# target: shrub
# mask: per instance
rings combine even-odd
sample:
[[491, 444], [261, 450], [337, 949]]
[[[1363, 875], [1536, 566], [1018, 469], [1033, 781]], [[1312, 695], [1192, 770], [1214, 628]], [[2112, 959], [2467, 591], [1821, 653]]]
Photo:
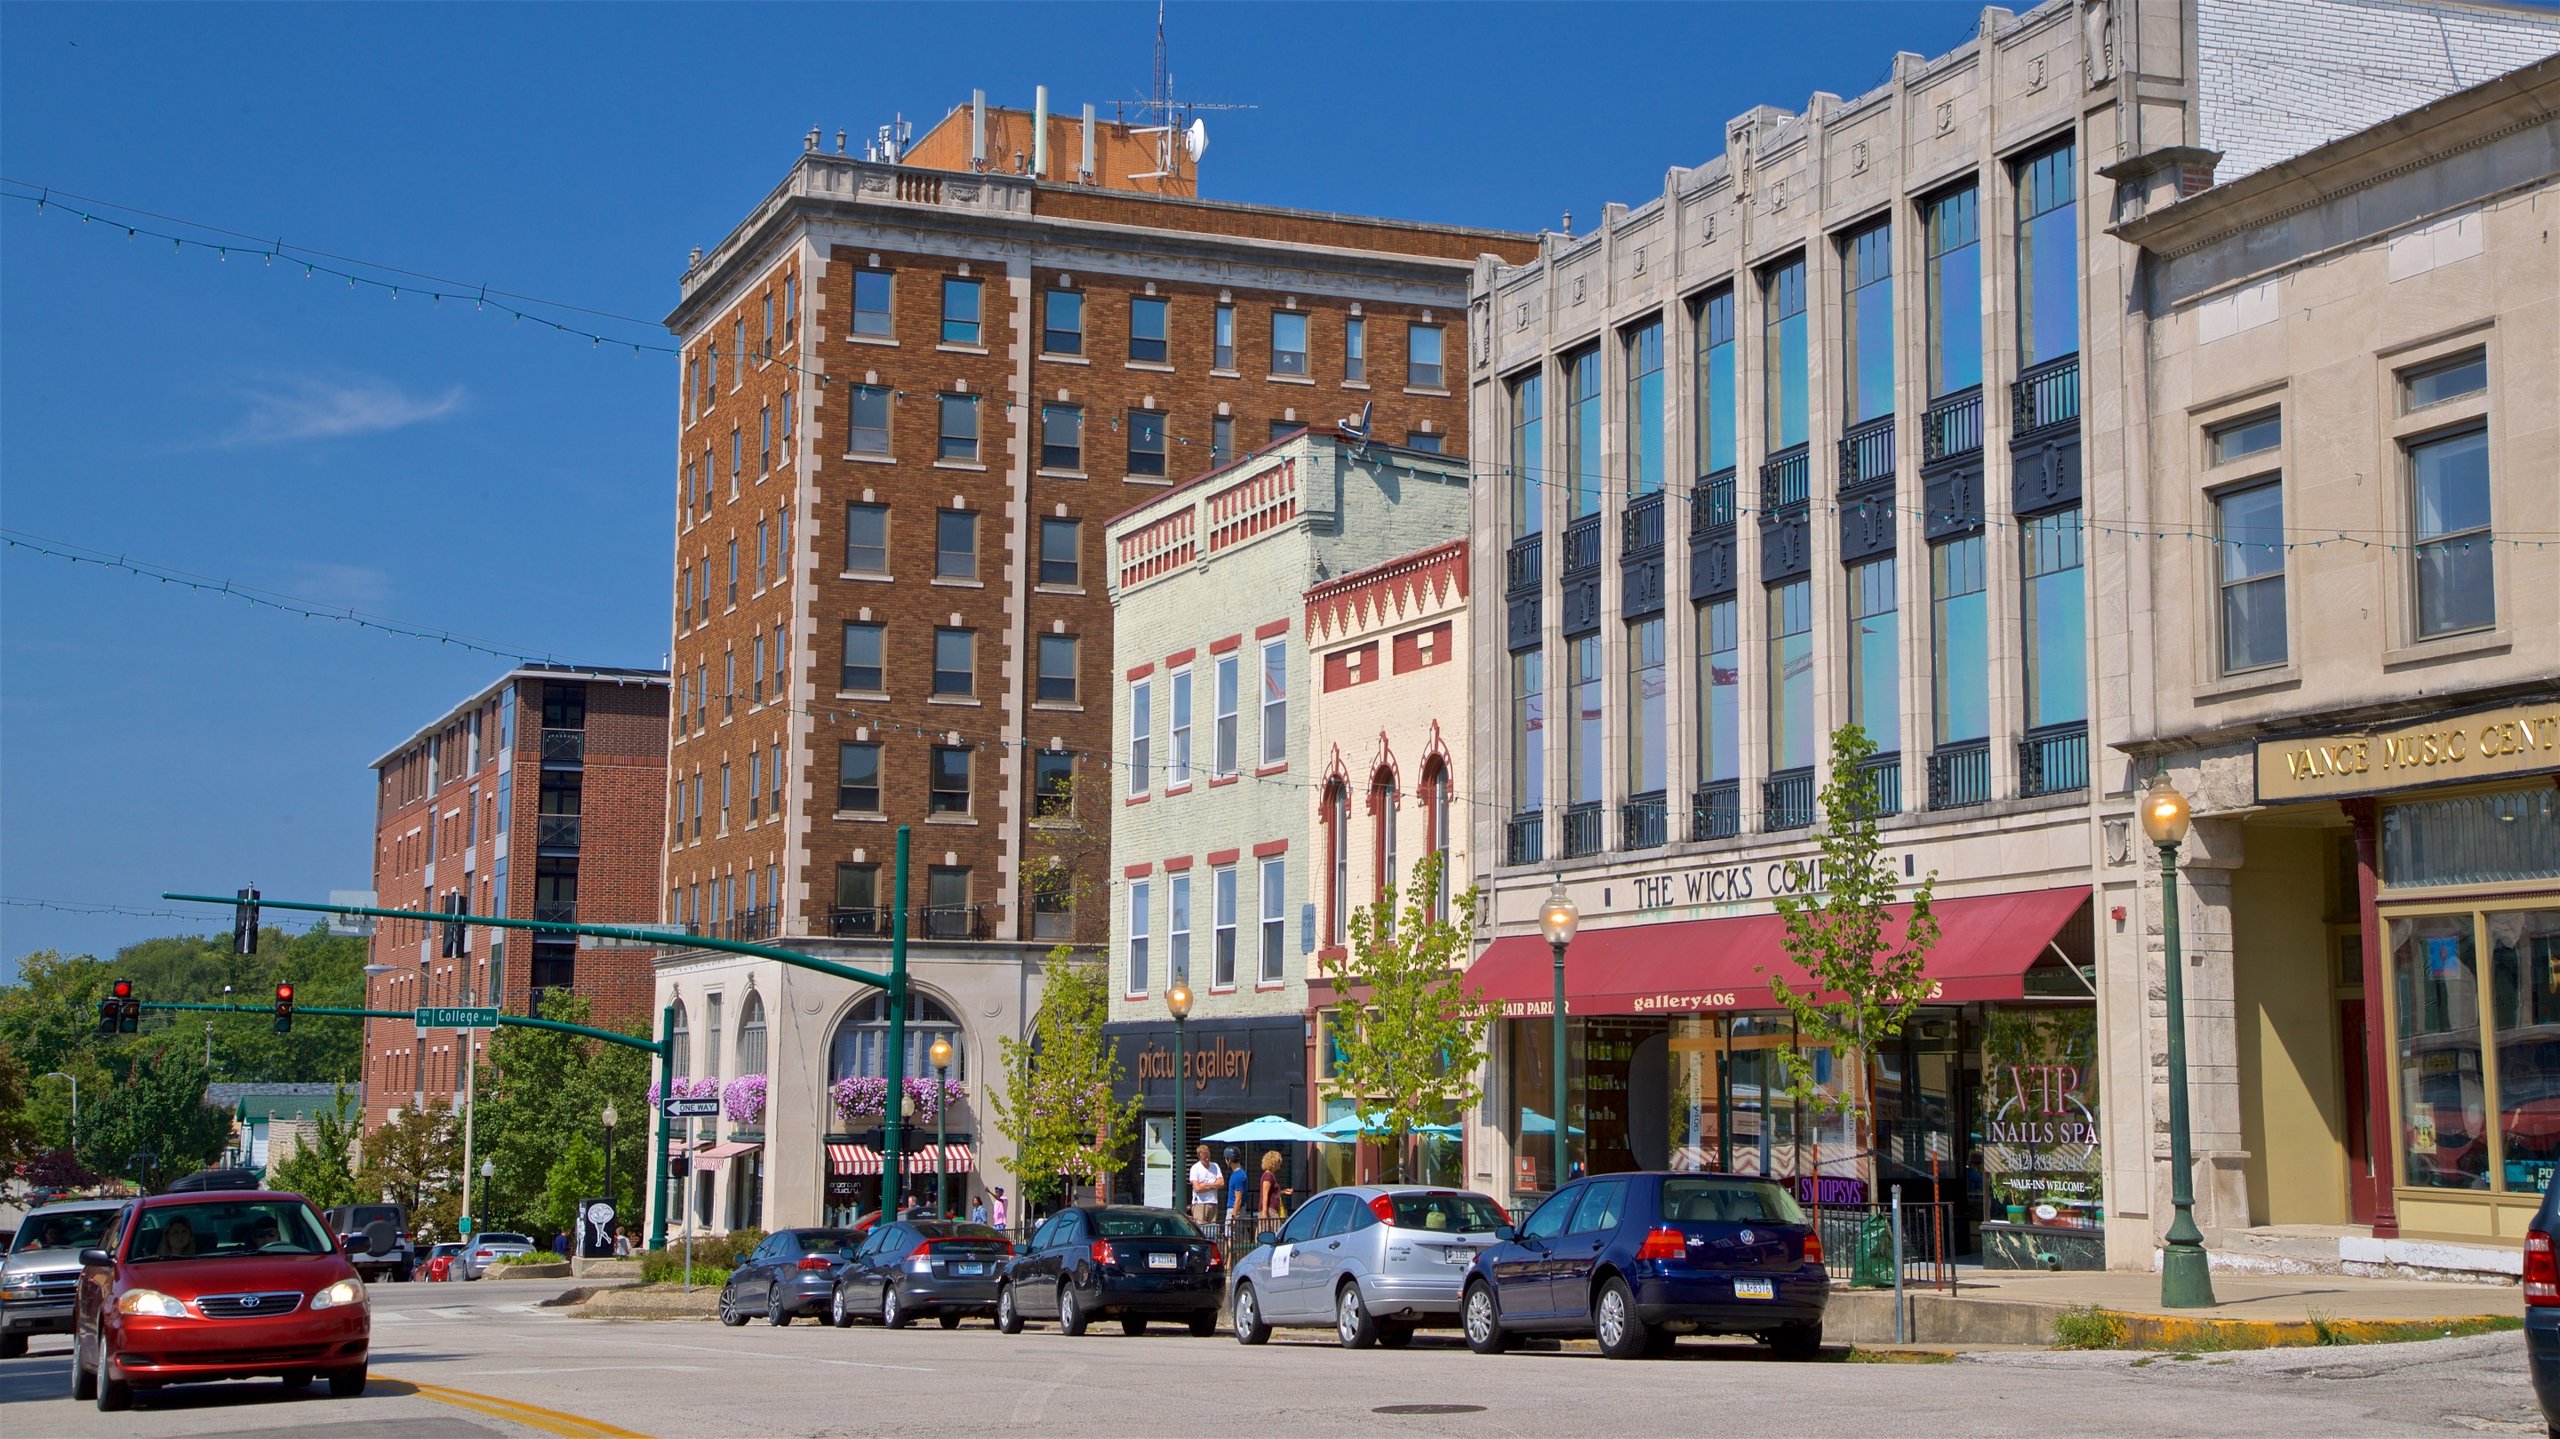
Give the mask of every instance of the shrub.
[[[762, 1229], [742, 1229], [722, 1235], [698, 1235], [693, 1242], [692, 1255], [693, 1276], [696, 1283], [719, 1282], [763, 1241], [767, 1235]], [[679, 1283], [683, 1280], [686, 1258], [683, 1240], [676, 1236], [665, 1249], [645, 1251], [641, 1254], [643, 1283]]]
[[2122, 1318], [2092, 1303], [2082, 1308], [2065, 1311], [2055, 1319], [2055, 1347], [2069, 1349], [2113, 1349], [2123, 1347], [2127, 1330]]

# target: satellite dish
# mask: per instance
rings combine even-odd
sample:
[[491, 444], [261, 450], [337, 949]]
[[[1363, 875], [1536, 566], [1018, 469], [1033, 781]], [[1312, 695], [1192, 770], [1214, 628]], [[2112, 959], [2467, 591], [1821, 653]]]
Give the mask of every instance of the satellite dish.
[[1195, 163], [1200, 160], [1207, 147], [1208, 141], [1204, 119], [1195, 118], [1184, 132], [1183, 143], [1187, 155]]

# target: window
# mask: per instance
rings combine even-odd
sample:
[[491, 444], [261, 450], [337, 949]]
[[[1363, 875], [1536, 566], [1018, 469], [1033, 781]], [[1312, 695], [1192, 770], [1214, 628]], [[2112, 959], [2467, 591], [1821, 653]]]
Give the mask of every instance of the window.
[[1045, 294], [1043, 348], [1046, 353], [1054, 355], [1082, 355], [1084, 346], [1083, 295], [1073, 290], [1051, 289]]
[[834, 927], [839, 934], [876, 932], [879, 926], [878, 905], [879, 866], [868, 864], [838, 863], [835, 869]]
[[1510, 488], [1513, 538], [1521, 538], [1541, 532], [1545, 499], [1543, 488], [1543, 376], [1533, 370], [1514, 379], [1510, 386], [1512, 440]]
[[981, 281], [974, 279], [947, 277], [942, 282], [942, 314], [941, 337], [943, 343], [972, 346], [981, 344]]
[[851, 334], [859, 336], [889, 339], [893, 333], [891, 321], [892, 275], [880, 270], [855, 271]]
[[978, 534], [978, 513], [969, 511], [945, 510], [937, 512], [936, 579], [974, 580], [978, 578], [977, 544]]
[[784, 332], [786, 340], [796, 339], [797, 317], [796, 275], [784, 277]]
[[1515, 812], [1534, 812], [1544, 807], [1544, 704], [1542, 652], [1534, 649], [1511, 656], [1510, 729], [1511, 750], [1510, 761], [1511, 801]]
[[1130, 882], [1127, 901], [1128, 945], [1128, 969], [1124, 992], [1135, 995], [1146, 993], [1150, 985], [1150, 904], [1152, 884], [1145, 879]]
[[1663, 400], [1663, 326], [1659, 317], [1623, 334], [1626, 371], [1624, 404], [1627, 428], [1628, 470], [1633, 496], [1658, 493], [1664, 485], [1663, 462], [1666, 436]]
[[2083, 529], [2079, 510], [2072, 509], [2023, 521], [2024, 583], [2023, 607], [2026, 670], [2026, 723], [2030, 728], [2085, 721], [2087, 714], [2085, 597], [2083, 587]]
[[[927, 910], [923, 916], [927, 938], [970, 938], [975, 912], [970, 901], [971, 872], [967, 867], [929, 867], [927, 875]], [[918, 1076], [925, 1072], [924, 1056], [930, 1050], [931, 1038], [908, 1029], [905, 1073]], [[947, 1034], [956, 1052], [959, 1048], [961, 1036], [955, 1030]], [[954, 1070], [963, 1067], [955, 1059]]]
[[884, 692], [884, 626], [878, 623], [864, 622], [847, 622], [843, 627], [844, 653], [840, 676], [840, 689], [850, 692], [872, 694]]
[[[889, 1018], [885, 995], [875, 992], [855, 1006], [839, 1024], [828, 1043], [827, 1080], [830, 1085], [853, 1076], [876, 1078], [885, 1076]], [[954, 1052], [949, 1077], [956, 1081], [968, 1080], [968, 1044], [955, 1014], [928, 993], [910, 994], [901, 1067], [908, 1077], [930, 1075], [929, 1053], [936, 1039], [948, 1041]], [[950, 930], [959, 930], [967, 914], [970, 872], [966, 868], [934, 869], [928, 875], [928, 903], [951, 906]], [[911, 1225], [879, 1225], [866, 1244], [885, 1237], [910, 1248], [917, 1237]], [[925, 917], [932, 937], [952, 937], [952, 933], [935, 924], [946, 916], [929, 912]], [[849, 1223], [853, 1215], [848, 1210], [842, 1217]]]
[[1597, 803], [1602, 797], [1604, 786], [1602, 745], [1604, 668], [1601, 642], [1596, 634], [1567, 641], [1572, 665], [1569, 688], [1573, 714], [1567, 734], [1567, 804]]
[[1850, 611], [1848, 643], [1850, 719], [1864, 730], [1880, 755], [1900, 750], [1898, 665], [1900, 644], [1895, 561], [1891, 555], [1848, 568]]
[[1038, 563], [1038, 584], [1072, 589], [1080, 583], [1080, 521], [1071, 518], [1045, 517], [1040, 520]]
[[1238, 755], [1238, 716], [1240, 681], [1239, 656], [1233, 652], [1217, 656], [1213, 664], [1213, 741], [1212, 774], [1218, 778], [1235, 775]]
[[2487, 432], [2477, 427], [2414, 441], [2407, 445], [2414, 503], [2413, 526], [2417, 633], [2422, 638], [2488, 627], [2496, 621]]
[[768, 766], [771, 788], [771, 798], [773, 811], [779, 816], [784, 794], [785, 775], [782, 744], [778, 740], [771, 748], [771, 756]]
[[1192, 708], [1192, 670], [1186, 666], [1173, 670], [1171, 676], [1171, 726], [1167, 773], [1169, 786], [1178, 787], [1190, 783]]
[[733, 320], [733, 334], [731, 380], [733, 390], [742, 385], [744, 376], [744, 361], [747, 356], [747, 348], [745, 344], [746, 324], [744, 317]]
[[742, 1007], [736, 1053], [737, 1072], [741, 1075], [765, 1073], [767, 1064], [767, 1031], [764, 1008], [760, 997], [751, 990]]
[[1057, 818], [1072, 815], [1074, 806], [1074, 756], [1066, 751], [1043, 750], [1035, 753], [1032, 778], [1034, 816], [1040, 818]]
[[970, 395], [943, 395], [938, 397], [940, 411], [938, 458], [943, 461], [960, 462], [976, 462], [978, 455], [979, 428], [978, 397]]
[[1054, 634], [1038, 635], [1036, 699], [1044, 703], [1073, 704], [1079, 696], [1077, 668], [1079, 642], [1077, 636]]
[[1220, 414], [1212, 418], [1211, 460], [1213, 468], [1221, 465], [1235, 457], [1234, 420], [1230, 415]]
[[1262, 645], [1262, 683], [1260, 764], [1266, 767], [1284, 764], [1287, 759], [1288, 680], [1285, 640], [1273, 639]]
[[1160, 298], [1136, 297], [1131, 301], [1131, 328], [1128, 359], [1135, 363], [1163, 364], [1168, 360], [1168, 301]]
[[1189, 978], [1188, 965], [1191, 879], [1188, 872], [1177, 872], [1168, 877], [1169, 901], [1169, 979], [1187, 984]]
[[1128, 411], [1128, 436], [1125, 472], [1131, 476], [1161, 477], [1167, 473], [1167, 455], [1163, 414], [1135, 409]]
[[2016, 169], [2019, 365], [2023, 368], [2077, 353], [2079, 312], [2075, 146], [2067, 143], [2021, 163]]
[[1664, 619], [1657, 617], [1630, 624], [1627, 628], [1628, 685], [1627, 734], [1627, 788], [1630, 794], [1658, 793], [1667, 789], [1667, 726], [1666, 703], [1667, 675]]
[[1307, 374], [1308, 358], [1308, 317], [1302, 313], [1276, 310], [1272, 316], [1272, 331], [1270, 373], [1275, 376], [1303, 376]]
[[759, 520], [756, 531], [757, 539], [755, 581], [755, 588], [759, 593], [768, 586], [772, 562], [770, 550], [770, 527], [767, 521]]
[[2222, 672], [2236, 673], [2283, 664], [2288, 656], [2281, 481], [2272, 478], [2214, 495], [2216, 530]]
[[1213, 892], [1213, 988], [1232, 988], [1236, 982], [1237, 944], [1237, 871], [1234, 865], [1223, 865], [1212, 870]]
[[929, 778], [929, 814], [968, 815], [971, 808], [971, 775], [972, 753], [968, 748], [957, 746], [935, 746], [931, 752]]
[[1273, 984], [1281, 982], [1284, 976], [1286, 860], [1273, 856], [1260, 861], [1259, 888], [1260, 923], [1258, 983]]
[[746, 795], [749, 821], [753, 822], [761, 814], [762, 794], [762, 750], [751, 749], [748, 756], [749, 771]]
[[698, 840], [702, 837], [705, 802], [705, 782], [703, 774], [698, 769], [692, 777], [693, 785], [693, 838]]
[[1981, 289], [1982, 284], [1977, 190], [1970, 185], [1927, 204], [1924, 210], [1927, 277], [1926, 288], [1927, 359], [1931, 399], [1979, 386], [1982, 379]]
[[1811, 625], [1811, 593], [1809, 580], [1797, 580], [1769, 589], [1768, 733], [1769, 767], [1772, 772], [1810, 767], [1814, 757], [1813, 667]]
[[1444, 387], [1445, 379], [1443, 359], [1444, 328], [1436, 324], [1413, 324], [1408, 326], [1408, 373], [1406, 383], [1411, 388], [1439, 389]]
[[1846, 240], [1843, 256], [1845, 294], [1843, 307], [1844, 401], [1847, 422], [1853, 425], [1894, 413], [1894, 315], [1891, 224], [1878, 222]]
[[1365, 319], [1357, 315], [1347, 318], [1345, 336], [1344, 379], [1345, 383], [1365, 383]]
[[774, 425], [771, 405], [760, 406], [760, 435], [759, 468], [760, 476], [771, 471], [773, 459]]
[[1973, 535], [1936, 544], [1931, 548], [1935, 740], [1939, 746], [1988, 737], [1988, 661], [1982, 535]]
[[2405, 410], [2412, 411], [2485, 391], [2488, 385], [2485, 351], [2473, 351], [2450, 360], [2431, 364], [2409, 372], [2403, 376], [2403, 402]]
[[1269, 422], [1269, 440], [1275, 443], [1285, 439], [1307, 428], [1306, 422], [1297, 420], [1283, 419], [1276, 419]]
[[1566, 435], [1568, 472], [1574, 477], [1570, 520], [1597, 514], [1600, 508], [1602, 451], [1601, 358], [1596, 345], [1568, 357], [1565, 362], [1569, 383], [1569, 421]]
[[887, 387], [857, 385], [850, 388], [848, 396], [849, 419], [848, 454], [886, 456], [890, 454], [890, 426], [891, 392]]
[[1079, 473], [1083, 467], [1082, 447], [1084, 414], [1080, 406], [1060, 404], [1043, 406], [1041, 436], [1041, 468]]
[[732, 798], [731, 767], [729, 763], [724, 761], [719, 768], [720, 817], [720, 828], [724, 833], [728, 829]]
[[1131, 683], [1128, 704], [1130, 757], [1128, 789], [1132, 797], [1149, 793], [1152, 776], [1152, 713], [1151, 709], [1152, 681], [1142, 679]]
[[739, 573], [739, 547], [736, 539], [730, 539], [726, 547], [727, 561], [726, 606], [731, 609], [736, 606], [738, 599]]
[[1808, 364], [1805, 309], [1805, 265], [1801, 257], [1763, 272], [1761, 279], [1764, 332], [1764, 440], [1771, 453], [1806, 443]]
[[1232, 304], [1221, 303], [1215, 307], [1213, 322], [1213, 368], [1222, 371], [1233, 371], [1236, 367], [1235, 340], [1235, 310]]
[[870, 814], [881, 812], [880, 773], [881, 744], [874, 742], [846, 742], [839, 745], [839, 774], [836, 807], [839, 812]]
[[1407, 448], [1422, 452], [1436, 454], [1444, 452], [1444, 438], [1441, 434], [1422, 430], [1409, 431], [1405, 442]]
[[885, 575], [888, 571], [887, 538], [889, 512], [886, 506], [866, 503], [849, 503], [846, 507], [846, 534], [844, 550], [844, 568], [849, 573]]
[[1348, 881], [1349, 854], [1350, 800], [1347, 784], [1337, 779], [1330, 788], [1327, 798], [1330, 887], [1327, 933], [1329, 944], [1339, 947], [1347, 943], [1350, 900]]
[[[1373, 775], [1369, 801], [1376, 825], [1375, 844], [1376, 872], [1373, 878], [1372, 900], [1383, 903], [1401, 875], [1398, 859], [1398, 826], [1401, 796], [1393, 771], [1382, 768]], [[1394, 909], [1389, 905], [1382, 912], [1382, 934], [1393, 936]]]
[[796, 396], [787, 391], [782, 398], [780, 429], [781, 450], [786, 460], [791, 453], [796, 409]]
[[2230, 463], [2252, 455], [2275, 450], [2281, 444], [2281, 421], [2279, 412], [2272, 411], [2217, 427], [2211, 434], [2211, 462], [2216, 465]]
[[737, 689], [735, 679], [735, 652], [733, 648], [724, 651], [723, 719], [734, 718]]
[[933, 695], [947, 697], [969, 697], [974, 695], [974, 630], [943, 627], [935, 630]]
[[741, 430], [733, 426], [729, 474], [729, 488], [732, 499], [738, 494], [741, 473], [743, 466], [743, 436]]

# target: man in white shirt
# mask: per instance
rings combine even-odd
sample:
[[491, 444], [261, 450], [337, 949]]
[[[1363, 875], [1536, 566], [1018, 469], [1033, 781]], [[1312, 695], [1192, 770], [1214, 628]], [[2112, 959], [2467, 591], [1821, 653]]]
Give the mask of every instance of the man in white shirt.
[[1223, 1169], [1212, 1159], [1212, 1149], [1207, 1143], [1197, 1145], [1195, 1162], [1189, 1169], [1190, 1211], [1194, 1221], [1214, 1231], [1218, 1222], [1224, 1179]]

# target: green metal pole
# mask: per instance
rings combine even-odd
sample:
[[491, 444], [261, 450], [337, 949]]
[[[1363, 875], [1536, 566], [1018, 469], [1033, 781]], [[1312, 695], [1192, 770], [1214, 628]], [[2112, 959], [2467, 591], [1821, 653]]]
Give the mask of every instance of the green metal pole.
[[1553, 962], [1552, 1060], [1553, 1070], [1554, 1175], [1549, 1192], [1562, 1186], [1569, 1178], [1568, 1125], [1566, 1111], [1568, 1101], [1567, 1068], [1565, 942], [1552, 943]]
[[648, 1248], [652, 1250], [664, 1249], [667, 1219], [670, 1122], [665, 1111], [665, 1101], [672, 1091], [673, 1038], [676, 1007], [671, 1002], [662, 1009], [661, 1043], [659, 1050], [659, 1102], [654, 1108], [652, 1129], [655, 1135], [654, 1172], [654, 1194]]
[[1187, 1016], [1176, 1016], [1176, 1062], [1173, 1087], [1174, 1091], [1175, 1128], [1171, 1146], [1174, 1186], [1177, 1196], [1174, 1207], [1186, 1214], [1190, 1212], [1191, 1197], [1188, 1190], [1185, 1136], [1187, 1117], [1185, 1083], [1187, 1068], [1185, 1050]]
[[2173, 1220], [2165, 1238], [2162, 1274], [2163, 1307], [2196, 1308], [2216, 1305], [2202, 1234], [2192, 1215], [2193, 1204], [2185, 1043], [2180, 911], [2176, 885], [2177, 844], [2159, 845], [2162, 869], [2168, 1097]]
[[936, 1117], [937, 1151], [936, 1156], [936, 1213], [938, 1217], [948, 1217], [950, 1213], [948, 1198], [946, 1100], [948, 1083], [947, 1066], [937, 1066]]
[[894, 1216], [903, 1196], [905, 1039], [908, 994], [907, 965], [910, 828], [903, 824], [898, 828], [893, 884], [891, 968], [886, 987], [889, 1013], [887, 1042], [883, 1161], [882, 1214], [885, 1219]]

